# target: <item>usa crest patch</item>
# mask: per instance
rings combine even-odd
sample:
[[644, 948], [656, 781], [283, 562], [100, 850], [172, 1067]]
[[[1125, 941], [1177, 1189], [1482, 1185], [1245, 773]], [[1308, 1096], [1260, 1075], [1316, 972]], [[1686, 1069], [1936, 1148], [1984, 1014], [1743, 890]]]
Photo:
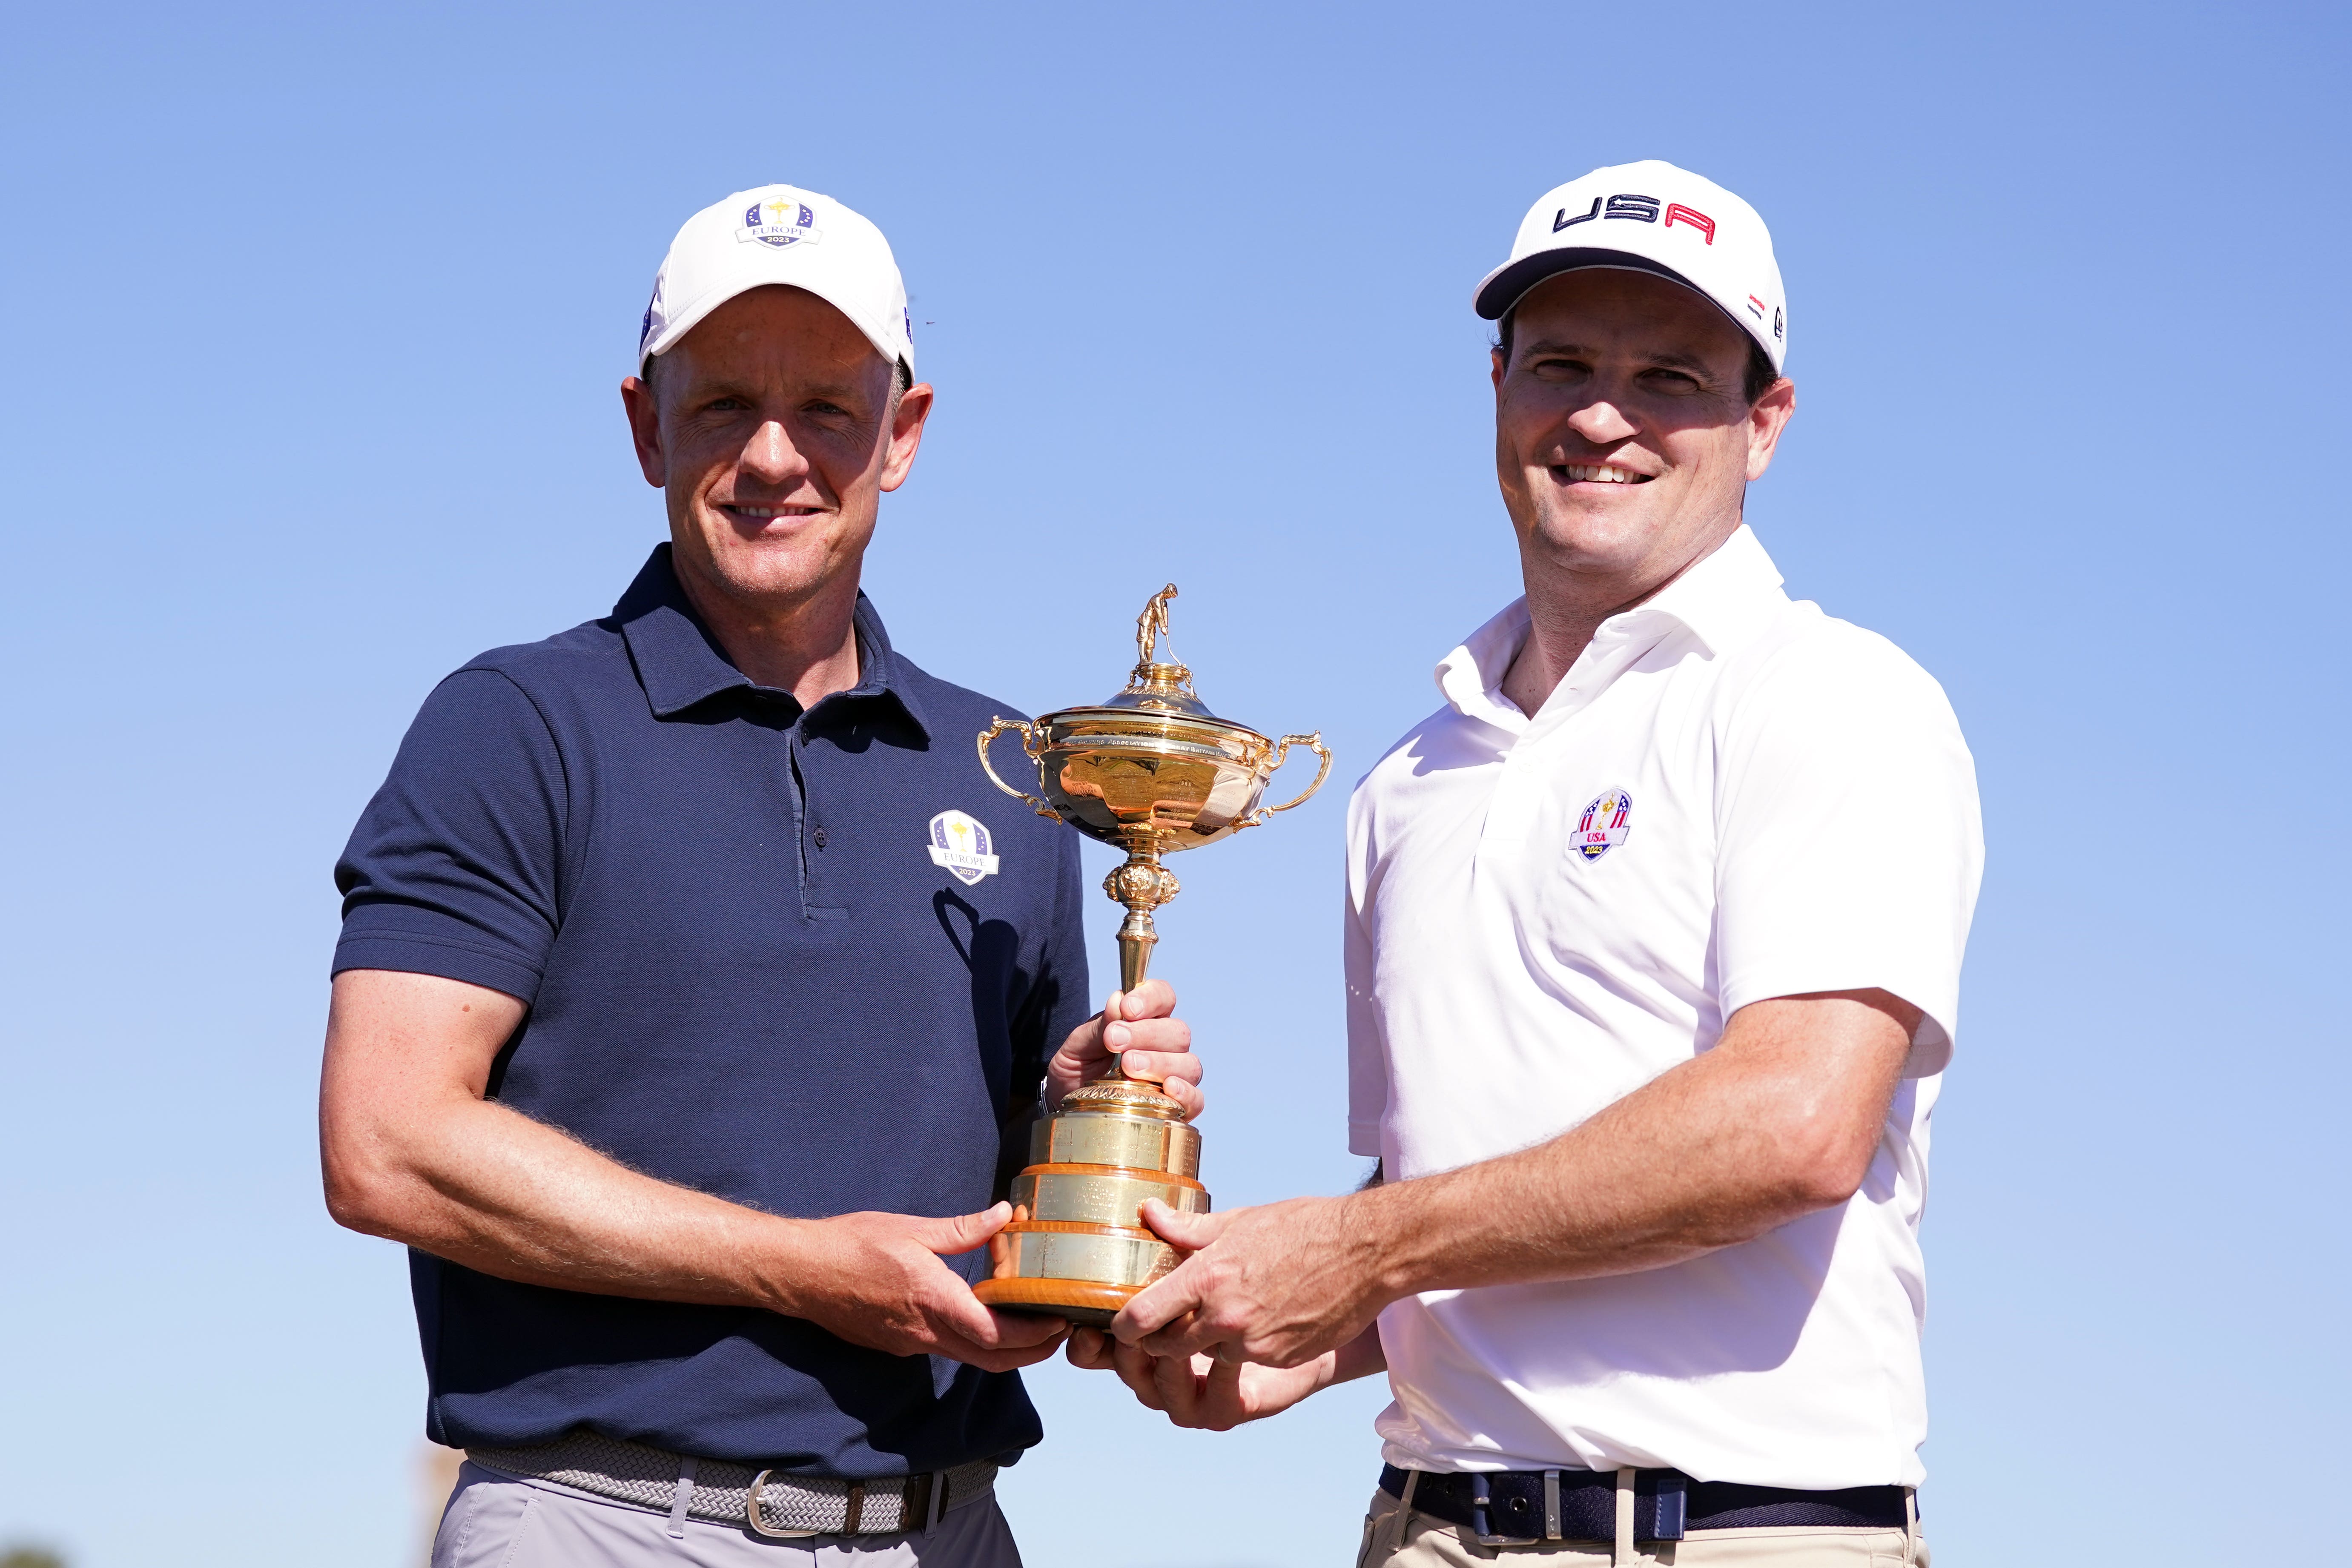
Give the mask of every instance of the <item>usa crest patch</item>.
[[1585, 807], [1570, 842], [1574, 851], [1588, 862], [1596, 860], [1624, 841], [1630, 834], [1631, 796], [1621, 788], [1606, 791]]
[[985, 826], [964, 812], [951, 809], [939, 814], [930, 820], [929, 853], [933, 863], [946, 869], [968, 886], [1000, 869], [1000, 857], [993, 853], [992, 838]]

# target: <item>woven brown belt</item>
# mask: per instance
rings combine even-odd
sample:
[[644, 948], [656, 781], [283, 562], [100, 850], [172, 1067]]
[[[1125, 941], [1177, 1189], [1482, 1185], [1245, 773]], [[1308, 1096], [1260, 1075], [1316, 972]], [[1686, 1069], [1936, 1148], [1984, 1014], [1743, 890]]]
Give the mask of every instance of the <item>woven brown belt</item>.
[[612, 1438], [582, 1427], [551, 1444], [525, 1448], [467, 1450], [472, 1463], [505, 1475], [547, 1481], [657, 1513], [724, 1524], [744, 1525], [764, 1536], [891, 1534], [927, 1529], [950, 1510], [980, 1500], [991, 1491], [999, 1466], [983, 1460], [942, 1471], [858, 1480], [789, 1476], [736, 1462], [698, 1458]]

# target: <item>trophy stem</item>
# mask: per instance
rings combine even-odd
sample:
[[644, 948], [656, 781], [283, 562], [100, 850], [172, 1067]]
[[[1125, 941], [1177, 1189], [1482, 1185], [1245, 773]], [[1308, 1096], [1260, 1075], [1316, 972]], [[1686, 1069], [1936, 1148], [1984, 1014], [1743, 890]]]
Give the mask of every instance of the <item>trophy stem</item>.
[[1149, 909], [1131, 908], [1118, 933], [1120, 962], [1120, 990], [1131, 993], [1148, 978], [1151, 953], [1158, 941], [1152, 916]]
[[[1118, 933], [1122, 993], [1134, 991], [1148, 976], [1152, 952], [1158, 942], [1152, 910], [1173, 899], [1181, 888], [1175, 876], [1160, 864], [1157, 840], [1145, 834], [1129, 840], [1128, 860], [1109, 873], [1103, 885], [1106, 894], [1129, 911]], [[1123, 1080], [1125, 1075], [1115, 1064], [1108, 1078]]]
[[1118, 932], [1122, 992], [1134, 990], [1148, 977], [1151, 953], [1158, 941], [1152, 910], [1172, 900], [1181, 887], [1173, 874], [1160, 865], [1157, 840], [1140, 834], [1129, 843], [1129, 858], [1107, 877], [1103, 886], [1107, 895], [1125, 907], [1128, 912]]

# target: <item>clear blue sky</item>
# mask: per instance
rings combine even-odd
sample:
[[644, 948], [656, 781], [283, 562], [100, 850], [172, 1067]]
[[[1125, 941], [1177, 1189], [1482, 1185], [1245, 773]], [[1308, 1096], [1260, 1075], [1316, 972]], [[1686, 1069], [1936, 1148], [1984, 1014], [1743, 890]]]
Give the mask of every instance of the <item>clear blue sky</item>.
[[[2341, 7], [1968, 7], [52, 6], [12, 11], [0, 63], [0, 277], [11, 341], [0, 395], [9, 576], [0, 753], [0, 1533], [60, 1542], [80, 1568], [405, 1563], [423, 1391], [398, 1250], [334, 1230], [319, 1204], [311, 1115], [340, 845], [424, 693], [467, 656], [602, 614], [663, 527], [629, 457], [617, 397], [653, 270], [677, 222], [730, 190], [782, 178], [835, 195], [877, 219], [898, 248], [939, 411], [911, 484], [887, 503], [866, 581], [901, 647], [933, 669], [1034, 710], [1097, 698], [1118, 682], [1142, 595], [1176, 579], [1180, 645], [1218, 710], [1265, 728], [1322, 728], [1341, 756], [1339, 787], [1261, 835], [1188, 861], [1161, 951], [1212, 1066], [1205, 1173], [1222, 1206], [1345, 1186], [1337, 912], [1344, 786], [1434, 700], [1433, 662], [1517, 590], [1493, 474], [1483, 329], [1467, 299], [1535, 195], [1595, 164], [1660, 156], [1748, 195], [1777, 234], [1801, 410], [1748, 515], [1800, 595], [1897, 640], [1946, 684], [1978, 756], [1990, 848], [1957, 1057], [1935, 1133], [1927, 1515], [1939, 1564], [2203, 1563], [2251, 1520], [2180, 1526], [2179, 1499], [2324, 1511], [2345, 1493], [2346, 823], [2347, 27]], [[1219, 1568], [1346, 1560], [1376, 1468], [1367, 1384], [1229, 1437], [1183, 1435], [1064, 1368], [1034, 1378], [1050, 1437], [1004, 1488], [1035, 1568]]]

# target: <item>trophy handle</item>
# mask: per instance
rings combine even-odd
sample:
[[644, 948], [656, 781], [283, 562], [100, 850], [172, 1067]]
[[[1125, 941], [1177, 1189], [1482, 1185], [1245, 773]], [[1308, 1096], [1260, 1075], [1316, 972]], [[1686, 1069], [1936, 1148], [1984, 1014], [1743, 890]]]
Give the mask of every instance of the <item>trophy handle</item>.
[[1273, 814], [1288, 810], [1304, 803], [1318, 792], [1326, 780], [1332, 765], [1332, 754], [1323, 742], [1318, 731], [1304, 735], [1291, 734], [1281, 737], [1268, 773], [1269, 776], [1285, 763], [1288, 749], [1295, 744], [1309, 747], [1320, 759], [1320, 766], [1312, 783], [1294, 799], [1278, 805], [1262, 806], [1237, 823], [1237, 826], [1262, 826]]
[[994, 771], [990, 755], [991, 743], [1006, 731], [1016, 731], [1023, 735], [1024, 753], [1034, 759], [1034, 746], [1038, 737], [1030, 721], [1021, 720], [1008, 720], [999, 716], [978, 738], [977, 746], [979, 760], [989, 779], [1003, 793], [1035, 807], [1039, 816], [1060, 821], [1058, 813], [1044, 800], [1007, 784]]

